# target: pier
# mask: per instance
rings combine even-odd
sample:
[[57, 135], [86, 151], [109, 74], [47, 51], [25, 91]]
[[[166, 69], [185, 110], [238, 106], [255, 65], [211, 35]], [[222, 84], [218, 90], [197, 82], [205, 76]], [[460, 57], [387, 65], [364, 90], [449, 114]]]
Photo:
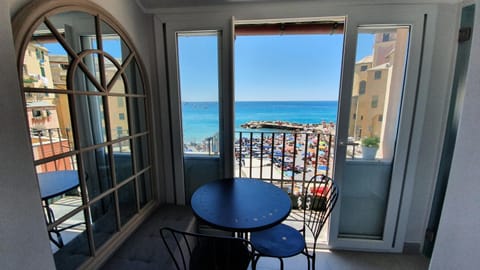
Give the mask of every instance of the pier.
[[295, 131], [325, 131], [326, 127], [328, 129], [329, 125], [334, 125], [333, 123], [327, 124], [325, 121], [320, 124], [306, 124], [296, 123], [281, 121], [250, 121], [241, 125], [242, 128], [251, 129], [260, 129], [264, 128], [284, 130]]

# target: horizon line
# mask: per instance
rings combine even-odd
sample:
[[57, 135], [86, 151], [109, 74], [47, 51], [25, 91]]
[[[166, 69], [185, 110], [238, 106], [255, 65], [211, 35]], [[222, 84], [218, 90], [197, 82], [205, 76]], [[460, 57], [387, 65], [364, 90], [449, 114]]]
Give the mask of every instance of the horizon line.
[[[309, 102], [326, 101], [334, 101], [338, 102], [338, 100], [237, 100], [234, 102]], [[189, 100], [181, 102], [217, 102], [219, 101], [210, 100], [212, 101], [204, 100]]]

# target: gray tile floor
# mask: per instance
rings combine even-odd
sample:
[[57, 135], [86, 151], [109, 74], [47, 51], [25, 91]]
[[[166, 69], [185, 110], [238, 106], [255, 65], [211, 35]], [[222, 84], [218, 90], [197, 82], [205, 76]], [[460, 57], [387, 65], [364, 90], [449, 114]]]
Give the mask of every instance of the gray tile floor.
[[[398, 270], [424, 270], [428, 269], [429, 259], [420, 255], [381, 253], [375, 253], [344, 251], [335, 251], [324, 250], [317, 251], [316, 266], [317, 270]], [[291, 270], [308, 269], [306, 259], [302, 254], [291, 258], [284, 259], [285, 265], [284, 270]], [[257, 270], [278, 270], [280, 266], [278, 259], [270, 258], [260, 258], [257, 265]]]
[[[49, 206], [53, 212], [56, 219], [58, 219], [69, 213], [81, 205], [81, 196], [69, 196], [64, 196], [56, 201]], [[59, 228], [66, 227], [74, 224], [78, 224], [80, 225], [62, 231], [61, 234], [64, 244], [66, 244], [80, 234], [86, 229], [85, 224], [85, 219], [82, 212], [81, 212], [68, 219], [59, 226]], [[58, 247], [51, 242], [50, 241], [51, 248], [54, 253], [58, 251]], [[53, 234], [54, 238], [57, 237]]]
[[[420, 255], [404, 254], [380, 253], [355, 252], [349, 251], [332, 251], [326, 249], [317, 251], [316, 270], [411, 270], [428, 270], [429, 259]], [[56, 217], [60, 217], [76, 208], [81, 203], [78, 196], [67, 196], [51, 205]], [[306, 259], [302, 254], [291, 258], [284, 259], [285, 265], [284, 270], [299, 270], [308, 269]], [[281, 267], [278, 259], [264, 257], [260, 259], [257, 265], [257, 270], [277, 270]], [[72, 229], [63, 231], [62, 236], [66, 243], [84, 230], [84, 226], [80, 226]], [[296, 211], [292, 211], [290, 220], [286, 222], [295, 227], [297, 225], [296, 216]], [[319, 239], [319, 243], [326, 242], [328, 228], [324, 228]], [[65, 223], [83, 221], [82, 215], [75, 215]], [[58, 249], [52, 243], [52, 249], [54, 252]]]

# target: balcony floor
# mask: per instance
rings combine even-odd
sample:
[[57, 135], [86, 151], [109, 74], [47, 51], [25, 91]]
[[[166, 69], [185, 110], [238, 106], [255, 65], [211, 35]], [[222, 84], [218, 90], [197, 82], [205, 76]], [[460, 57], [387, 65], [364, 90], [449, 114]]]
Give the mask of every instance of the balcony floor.
[[[348, 251], [339, 251], [321, 250], [316, 252], [316, 270], [383, 270], [387, 269], [392, 270], [424, 270], [428, 269], [429, 263], [429, 259], [421, 255], [401, 254], [379, 253], [356, 252]], [[295, 269], [308, 269], [306, 258], [302, 254], [291, 258], [284, 259], [285, 265], [284, 270]], [[280, 266], [278, 259], [270, 258], [262, 258], [258, 261], [257, 270], [278, 270]]]

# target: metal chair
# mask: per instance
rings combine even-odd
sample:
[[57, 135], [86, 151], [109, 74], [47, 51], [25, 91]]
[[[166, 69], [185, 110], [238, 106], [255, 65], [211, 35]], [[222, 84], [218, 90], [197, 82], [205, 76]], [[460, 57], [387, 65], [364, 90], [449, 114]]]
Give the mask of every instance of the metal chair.
[[185, 232], [176, 230], [171, 228], [166, 227], [160, 229], [161, 237], [175, 265], [177, 270], [223, 270], [227, 269], [236, 270], [246, 270], [253, 259], [254, 252], [251, 244], [247, 239], [223, 236], [216, 236]]
[[[255, 250], [254, 258], [251, 269], [255, 269], [257, 262], [261, 256], [279, 258], [282, 270], [284, 266], [283, 258], [294, 256], [302, 253], [307, 257], [308, 269], [310, 269], [310, 260], [312, 264], [312, 269], [315, 269], [315, 249], [317, 244], [317, 240], [324, 225], [335, 205], [338, 197], [338, 189], [332, 179], [324, 175], [316, 175], [310, 179], [306, 187], [304, 187], [301, 197], [301, 205], [298, 207], [303, 209], [303, 223], [302, 228], [298, 230], [290, 226], [284, 224], [280, 224], [266, 230], [250, 233], [250, 240]], [[306, 235], [312, 235], [314, 243], [310, 250], [306, 243]]]

